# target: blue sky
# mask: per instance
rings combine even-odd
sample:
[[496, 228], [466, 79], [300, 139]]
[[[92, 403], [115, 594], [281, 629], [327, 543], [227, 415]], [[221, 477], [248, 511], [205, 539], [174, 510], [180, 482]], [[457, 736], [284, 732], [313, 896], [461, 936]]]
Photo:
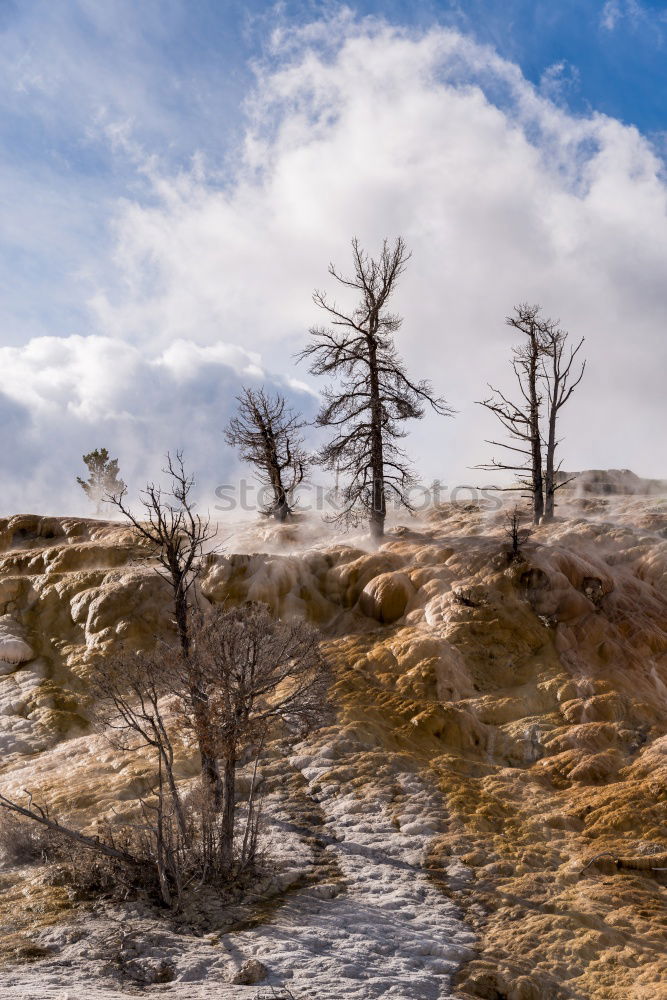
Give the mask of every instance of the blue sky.
[[[110, 238], [107, 225], [110, 202], [120, 197], [149, 197], [141, 178], [110, 140], [104, 125], [126, 123], [137, 146], [176, 169], [199, 151], [224, 174], [225, 157], [233, 157], [243, 124], [243, 101], [254, 82], [253, 64], [267, 57], [268, 38], [276, 26], [304, 24], [336, 10], [336, 4], [290, 0], [277, 4], [242, 0], [0, 0], [0, 51], [4, 68], [0, 115], [1, 181], [8, 214], [2, 227], [0, 247], [0, 318], [7, 340], [17, 343], [30, 333], [64, 331], [84, 321], [83, 305], [75, 289], [85, 286], [86, 270]], [[381, 16], [393, 24], [422, 31], [436, 24], [458, 27], [520, 66], [527, 79], [577, 114], [597, 110], [638, 127], [663, 148], [667, 99], [667, 4], [656, 0], [478, 0], [435, 2], [428, 0], [374, 2], [351, 5], [356, 14]], [[45, 290], [43, 295], [30, 294], [37, 284]]]
[[[246, 370], [291, 386], [305, 409], [312, 408], [315, 390], [287, 359], [307, 326], [310, 289], [357, 224], [371, 236], [413, 226], [415, 246], [426, 238], [428, 209], [419, 225], [388, 186], [410, 189], [413, 176], [431, 169], [420, 151], [431, 138], [415, 135], [409, 157], [399, 146], [387, 152], [370, 202], [351, 166], [356, 151], [337, 145], [336, 134], [362, 110], [361, 98], [346, 90], [356, 45], [375, 45], [378, 77], [395, 75], [403, 94], [415, 84], [415, 107], [447, 94], [469, 101], [471, 86], [485, 95], [476, 133], [461, 126], [461, 141], [480, 164], [493, 108], [503, 115], [507, 178], [525, 157], [510, 151], [517, 128], [539, 159], [554, 154], [564, 188], [556, 198], [573, 197], [566, 234], [547, 212], [517, 204], [518, 214], [533, 212], [530, 233], [545, 225], [554, 248], [548, 272], [564, 289], [574, 243], [598, 276], [601, 267], [614, 287], [628, 281], [626, 304], [649, 300], [660, 314], [655, 284], [664, 233], [635, 233], [633, 217], [619, 218], [618, 197], [662, 221], [667, 94], [667, 4], [649, 0], [468, 0], [365, 3], [351, 6], [290, 0], [276, 5], [249, 0], [0, 0], [0, 326], [5, 368], [0, 404], [11, 439], [24, 435], [20, 454], [5, 450], [3, 469], [15, 476], [19, 503], [22, 475], [36, 499], [54, 494], [53, 447], [40, 444], [47, 426], [57, 426], [67, 463], [105, 436], [118, 448], [142, 435], [127, 429], [137, 419], [155, 452], [171, 444], [155, 420], [132, 413], [132, 399], [150, 398], [160, 415], [160, 377], [183, 377], [181, 341], [193, 342], [202, 365], [227, 365], [220, 383], [235, 385]], [[318, 232], [318, 268], [293, 247], [313, 235], [297, 209], [273, 237], [297, 255], [283, 266], [304, 269], [301, 282], [267, 262], [266, 312], [252, 312], [240, 301], [251, 271], [234, 278], [207, 272], [208, 259], [228, 260], [220, 248], [241, 236], [250, 261], [252, 240], [261, 241], [260, 213], [279, 215], [279, 201], [312, 178], [320, 170], [317, 200], [331, 201], [331, 236]], [[96, 397], [113, 399], [104, 418], [92, 415], [93, 390], [74, 406], [64, 385], [97, 384], [100, 363], [110, 352], [130, 378], [148, 379], [152, 389], [99, 390]], [[479, 245], [511, 237], [511, 224], [493, 222], [514, 196], [505, 194], [479, 218]], [[406, 55], [407, 76], [380, 57], [382, 47], [402, 61], [401, 37], [423, 55], [432, 77], [421, 81], [421, 67]], [[194, 373], [201, 404], [196, 423], [205, 424], [202, 407], [225, 408], [208, 381]], [[171, 321], [190, 295], [197, 305], [192, 330]], [[600, 463], [628, 464], [628, 442], [600, 454]], [[70, 368], [62, 387], [53, 390], [59, 343]], [[441, 180], [457, 206], [469, 195], [445, 171]], [[439, 158], [448, 163], [459, 134], [444, 128]], [[467, 466], [468, 440], [450, 456], [459, 476]], [[542, 270], [527, 282], [526, 297], [550, 287]], [[316, 156], [318, 143], [338, 158], [337, 174]], [[446, 54], [444, 27], [457, 35], [456, 59]], [[573, 291], [570, 314], [583, 320], [589, 315]], [[268, 336], [273, 317], [285, 313], [283, 333]], [[534, 163], [530, 168], [537, 186], [551, 169]], [[302, 129], [304, 107], [322, 133]], [[479, 319], [463, 309], [459, 322], [471, 329]], [[663, 457], [650, 461], [646, 450], [644, 472], [657, 472]], [[494, 192], [499, 175], [483, 179], [484, 191]], [[302, 177], [300, 164], [308, 158], [318, 165]], [[570, 302], [562, 297], [553, 306], [567, 315]], [[394, 128], [410, 130], [410, 121], [397, 118]], [[427, 464], [437, 464], [417, 436]], [[132, 460], [143, 469], [148, 456], [137, 453]], [[573, 461], [592, 462], [585, 448]], [[318, 118], [324, 93], [329, 115]], [[487, 150], [489, 164], [498, 153], [493, 143]], [[619, 259], [606, 260], [610, 241]], [[377, 141], [367, 156], [381, 159]], [[96, 350], [90, 337], [108, 338]], [[304, 216], [315, 211], [304, 196]]]

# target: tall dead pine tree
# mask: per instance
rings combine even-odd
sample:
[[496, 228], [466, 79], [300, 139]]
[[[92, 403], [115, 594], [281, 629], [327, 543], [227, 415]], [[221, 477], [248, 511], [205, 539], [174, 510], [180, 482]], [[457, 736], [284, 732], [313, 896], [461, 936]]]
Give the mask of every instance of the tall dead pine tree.
[[506, 322], [525, 335], [526, 340], [513, 350], [512, 366], [519, 389], [519, 402], [513, 402], [498, 389], [489, 385], [493, 395], [479, 403], [494, 414], [509, 435], [510, 443], [489, 440], [489, 444], [509, 450], [512, 454], [505, 462], [492, 459], [489, 464], [477, 466], [482, 469], [511, 471], [519, 475], [519, 490], [527, 490], [531, 497], [534, 523], [538, 524], [544, 513], [544, 503], [542, 457], [542, 440], [540, 424], [541, 390], [539, 383], [540, 366], [544, 351], [542, 335], [543, 322], [540, 318], [540, 307], [523, 304], [515, 308], [514, 315], [507, 317]]
[[307, 457], [299, 431], [304, 425], [300, 418], [290, 410], [284, 397], [278, 393], [271, 397], [263, 389], [255, 390], [245, 388], [238, 398], [239, 408], [237, 416], [230, 421], [225, 433], [225, 438], [230, 446], [238, 448], [242, 459], [256, 468], [260, 482], [271, 490], [272, 500], [260, 510], [264, 515], [271, 516], [282, 522], [292, 514], [294, 489], [303, 481], [307, 466]]
[[540, 306], [521, 304], [505, 322], [520, 332], [527, 338], [513, 350], [512, 366], [519, 392], [515, 402], [491, 385], [492, 395], [479, 403], [492, 412], [509, 435], [509, 442], [487, 441], [512, 453], [505, 462], [493, 458], [490, 463], [476, 466], [481, 469], [511, 471], [517, 475], [518, 484], [505, 489], [526, 491], [531, 500], [534, 524], [553, 518], [555, 491], [565, 483], [556, 484], [555, 450], [558, 444], [556, 435], [558, 414], [570, 397], [583, 376], [584, 365], [573, 381], [573, 365], [584, 338], [568, 355], [565, 349], [568, 334], [558, 327], [558, 323], [541, 316]]
[[435, 396], [428, 381], [411, 381], [396, 351], [394, 340], [403, 320], [388, 310], [388, 302], [410, 257], [400, 236], [391, 247], [385, 239], [378, 259], [369, 257], [355, 238], [352, 243], [354, 273], [346, 278], [331, 263], [329, 273], [341, 287], [358, 293], [359, 301], [355, 308], [347, 311], [321, 291], [314, 292], [314, 303], [326, 313], [331, 326], [310, 329], [312, 341], [298, 356], [309, 361], [310, 374], [331, 376], [338, 381], [324, 390], [324, 403], [317, 417], [317, 425], [334, 429], [334, 436], [321, 450], [318, 461], [345, 481], [341, 489], [343, 508], [336, 520], [355, 523], [368, 516], [372, 538], [383, 536], [388, 498], [411, 510], [408, 491], [414, 481], [407, 456], [397, 443], [405, 434], [403, 421], [423, 417], [426, 403], [443, 416], [451, 413], [444, 400]]

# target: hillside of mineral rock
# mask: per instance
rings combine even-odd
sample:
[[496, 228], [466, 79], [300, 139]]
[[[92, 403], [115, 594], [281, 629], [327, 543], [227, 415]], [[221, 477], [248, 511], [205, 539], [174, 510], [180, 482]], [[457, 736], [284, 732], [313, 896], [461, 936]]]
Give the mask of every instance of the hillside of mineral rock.
[[[358, 537], [320, 537], [310, 523], [248, 526], [207, 556], [199, 587], [202, 601], [265, 601], [277, 614], [303, 616], [319, 624], [335, 671], [336, 722], [287, 755], [274, 745], [264, 759], [266, 877], [244, 904], [202, 916], [196, 907], [171, 923], [139, 901], [76, 900], [48, 866], [5, 864], [0, 873], [0, 997], [119, 998], [134, 993], [221, 1000], [256, 997], [261, 986], [232, 982], [248, 959], [264, 963], [268, 986], [289, 988], [295, 1000], [487, 998], [491, 1000], [656, 1000], [667, 992], [667, 502], [656, 496], [572, 497], [552, 525], [536, 528], [515, 560], [509, 559], [504, 518], [470, 505], [443, 505], [420, 521], [394, 527], [375, 551]], [[98, 824], [131, 816], [150, 784], [150, 763], [139, 754], [123, 755], [90, 725], [89, 666], [124, 643], [143, 647], [171, 629], [166, 585], [156, 574], [152, 554], [122, 525], [112, 522], [27, 515], [0, 520], [0, 791], [18, 798], [26, 788], [62, 820], [93, 832]], [[196, 782], [197, 762], [183, 749], [178, 761], [179, 781]]]

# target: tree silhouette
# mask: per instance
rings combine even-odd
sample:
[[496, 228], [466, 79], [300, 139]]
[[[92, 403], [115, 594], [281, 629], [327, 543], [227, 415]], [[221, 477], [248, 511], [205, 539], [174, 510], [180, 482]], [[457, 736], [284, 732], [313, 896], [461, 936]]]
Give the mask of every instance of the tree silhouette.
[[544, 322], [540, 318], [540, 306], [523, 304], [515, 308], [513, 315], [506, 318], [506, 323], [525, 335], [526, 341], [513, 349], [512, 367], [519, 389], [519, 402], [513, 402], [498, 389], [489, 385], [493, 395], [478, 403], [493, 413], [508, 433], [512, 444], [490, 440], [486, 442], [513, 452], [506, 462], [492, 459], [490, 463], [476, 466], [481, 469], [514, 471], [519, 477], [519, 485], [508, 489], [527, 490], [531, 498], [534, 523], [538, 524], [544, 512], [543, 472], [542, 467], [542, 440], [540, 424], [540, 410], [542, 399], [539, 383], [540, 364], [544, 351], [542, 328]]
[[[170, 484], [167, 490], [152, 482], [147, 485], [141, 496], [144, 517], [136, 516], [125, 501], [126, 491], [108, 498], [129, 521], [138, 535], [148, 541], [153, 547], [160, 566], [158, 573], [167, 580], [172, 590], [176, 630], [183, 659], [188, 660], [192, 643], [190, 623], [191, 608], [189, 596], [199, 572], [201, 556], [205, 545], [215, 534], [208, 517], [204, 518], [195, 512], [195, 503], [192, 497], [194, 478], [185, 472], [182, 453], [177, 451], [175, 460], [167, 453], [167, 466], [163, 471], [169, 478]], [[217, 801], [221, 801], [222, 786], [215, 756], [209, 740], [208, 704], [206, 696], [193, 674], [192, 681], [192, 702], [204, 781], [215, 790]]]
[[583, 343], [583, 337], [574, 349], [566, 350], [568, 334], [558, 326], [558, 322], [542, 316], [539, 305], [521, 304], [505, 322], [525, 335], [525, 341], [513, 350], [512, 366], [519, 391], [516, 402], [491, 385], [492, 395], [478, 403], [494, 414], [509, 435], [510, 443], [491, 440], [487, 442], [512, 453], [505, 462], [492, 459], [490, 463], [475, 466], [480, 469], [512, 471], [517, 474], [518, 484], [500, 489], [526, 491], [531, 501], [534, 524], [554, 518], [555, 492], [568, 482], [556, 482], [559, 466], [554, 465], [557, 445], [557, 422], [559, 413], [583, 377], [585, 361], [577, 374], [573, 372], [576, 357]]
[[379, 539], [383, 534], [388, 499], [412, 511], [408, 490], [415, 482], [407, 456], [397, 443], [404, 436], [403, 421], [422, 418], [427, 403], [440, 415], [452, 414], [444, 400], [435, 396], [428, 381], [411, 381], [396, 350], [393, 338], [402, 325], [402, 319], [388, 310], [388, 302], [410, 258], [402, 238], [398, 237], [392, 247], [385, 239], [379, 258], [370, 258], [354, 238], [352, 242], [354, 274], [346, 278], [331, 263], [329, 273], [341, 287], [359, 292], [359, 302], [351, 312], [328, 299], [325, 292], [316, 290], [313, 297], [316, 305], [326, 313], [331, 326], [311, 328], [312, 341], [298, 356], [308, 361], [310, 374], [330, 376], [338, 381], [324, 390], [324, 402], [316, 421], [319, 426], [334, 429], [334, 436], [320, 451], [319, 462], [344, 480], [340, 493], [344, 506], [334, 520], [355, 524], [368, 516], [372, 538]]
[[237, 416], [231, 419], [225, 433], [226, 440], [230, 446], [238, 448], [242, 459], [255, 467], [260, 482], [271, 489], [272, 501], [260, 509], [261, 513], [283, 522], [292, 514], [294, 505], [293, 498], [294, 490], [303, 481], [308, 462], [299, 431], [305, 424], [288, 406], [284, 397], [278, 393], [272, 396], [263, 389], [253, 390], [245, 387], [238, 398], [239, 408]]

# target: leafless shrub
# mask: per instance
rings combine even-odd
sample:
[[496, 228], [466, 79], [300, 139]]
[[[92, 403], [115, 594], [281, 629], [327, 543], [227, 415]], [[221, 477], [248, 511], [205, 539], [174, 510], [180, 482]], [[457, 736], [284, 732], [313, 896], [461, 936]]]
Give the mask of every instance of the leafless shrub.
[[27, 865], [37, 863], [44, 860], [54, 851], [55, 841], [48, 831], [17, 815], [0, 809], [0, 855], [5, 865]]
[[[267, 742], [277, 737], [289, 744], [323, 722], [329, 673], [319, 648], [319, 633], [306, 623], [277, 621], [262, 604], [227, 610], [219, 609], [193, 617], [193, 640], [188, 655], [161, 647], [152, 654], [124, 654], [96, 669], [94, 687], [100, 715], [115, 746], [125, 753], [148, 748], [156, 764], [152, 792], [140, 799], [136, 815], [93, 836], [65, 826], [29, 797], [24, 805], [0, 794], [0, 811], [29, 821], [68, 845], [71, 880], [80, 886], [128, 893], [141, 888], [168, 907], [178, 908], [186, 893], [203, 884], [226, 888], [249, 876], [257, 857], [261, 809], [258, 776], [259, 762]], [[174, 776], [174, 742], [189, 739], [215, 761], [222, 760], [223, 792], [222, 808], [218, 808], [216, 790], [204, 774], [196, 792], [183, 797]], [[247, 800], [241, 817], [237, 810], [237, 765], [252, 761]], [[198, 710], [201, 698], [208, 708], [203, 716]]]
[[[184, 673], [180, 685], [185, 718], [193, 728], [197, 725], [196, 706], [191, 694], [192, 690], [202, 691], [207, 699], [210, 751], [223, 761], [222, 779], [223, 793], [220, 864], [227, 869], [231, 866], [235, 825], [235, 795], [236, 767], [244, 754], [257, 763], [266, 741], [275, 736], [296, 740], [321, 722], [330, 678], [326, 663], [319, 649], [319, 633], [304, 621], [276, 621], [264, 605], [252, 604], [226, 610], [218, 608], [197, 617], [192, 652], [188, 660], [179, 662]], [[249, 814], [241, 847], [241, 865], [252, 858], [256, 844], [260, 809], [256, 796], [256, 781], [252, 781], [249, 797]]]
[[[149, 897], [159, 898], [156, 888], [153, 868], [147, 858], [145, 866], [130, 866], [121, 859], [101, 853], [95, 849], [83, 850], [77, 842], [65, 834], [58, 837], [57, 852], [47, 859], [54, 863], [51, 874], [54, 883], [66, 885], [76, 899], [98, 898], [104, 896], [123, 900], [135, 896], [139, 892], [143, 892]], [[129, 856], [140, 858], [141, 852], [133, 825], [124, 823], [113, 826], [109, 824], [100, 829], [98, 836], [104, 844], [112, 847]]]

